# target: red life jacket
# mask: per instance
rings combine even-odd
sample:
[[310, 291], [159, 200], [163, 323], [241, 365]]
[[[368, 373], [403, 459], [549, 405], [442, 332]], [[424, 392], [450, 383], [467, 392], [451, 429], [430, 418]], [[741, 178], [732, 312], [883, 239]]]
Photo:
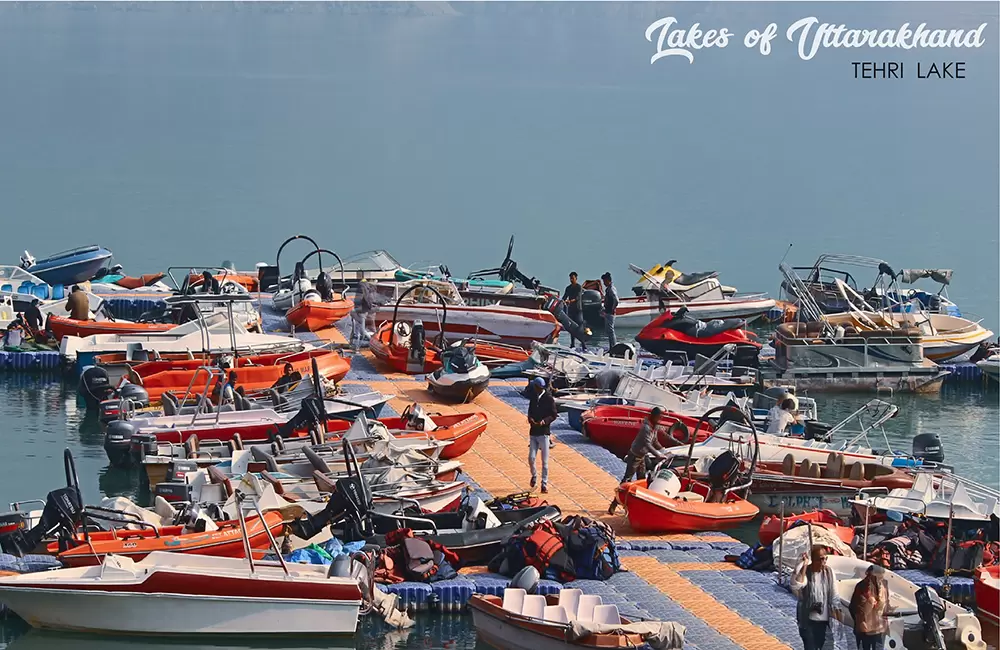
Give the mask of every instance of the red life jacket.
[[546, 521], [538, 525], [525, 541], [522, 548], [526, 564], [533, 566], [541, 573], [545, 571], [556, 554], [564, 549], [563, 540], [552, 522]]

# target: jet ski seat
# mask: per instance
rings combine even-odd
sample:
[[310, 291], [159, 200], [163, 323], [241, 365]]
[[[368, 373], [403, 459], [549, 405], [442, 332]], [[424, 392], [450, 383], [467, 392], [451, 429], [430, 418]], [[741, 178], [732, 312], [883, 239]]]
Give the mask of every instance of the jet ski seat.
[[706, 271], [704, 272], [684, 273], [673, 280], [675, 284], [688, 287], [708, 279], [714, 278], [718, 275], [717, 271]]
[[664, 329], [671, 329], [694, 338], [709, 338], [724, 332], [741, 328], [745, 322], [740, 319], [718, 319], [707, 322], [702, 321], [688, 315], [686, 308], [680, 308], [675, 314], [674, 318], [663, 323]]

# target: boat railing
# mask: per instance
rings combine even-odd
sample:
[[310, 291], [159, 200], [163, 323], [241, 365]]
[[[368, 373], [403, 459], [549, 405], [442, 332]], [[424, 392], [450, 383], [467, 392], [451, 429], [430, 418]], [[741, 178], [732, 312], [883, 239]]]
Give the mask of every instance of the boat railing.
[[249, 565], [251, 573], [255, 573], [255, 567], [252, 548], [250, 541], [243, 505], [246, 501], [250, 501], [257, 515], [259, 523], [263, 528], [270, 544], [280, 563], [286, 577], [291, 577], [289, 569], [280, 548], [271, 532], [257, 499], [252, 498], [237, 489], [234, 493], [237, 505], [236, 509], [244, 548]]
[[831, 329], [826, 319], [822, 310], [816, 301], [815, 298], [795, 271], [784, 262], [779, 263], [779, 269], [789, 284], [792, 288], [792, 292], [799, 306], [800, 311], [807, 317], [807, 320], [821, 323], [825, 332], [830, 333]]
[[[886, 488], [863, 488], [858, 491], [854, 500], [861, 503], [865, 506], [864, 518], [863, 553], [867, 554], [871, 512], [876, 505], [877, 496], [872, 498], [859, 498], [878, 491], [886, 490]], [[919, 504], [919, 514], [926, 514], [926, 503], [920, 499], [902, 496], [904, 497], [893, 497], [899, 502], [907, 501]]]
[[950, 471], [941, 471], [941, 466], [917, 469], [913, 474], [929, 474], [938, 485], [936, 491], [943, 500], [946, 494], [950, 494], [949, 502], [953, 502], [956, 489], [961, 486], [971, 498], [983, 501], [993, 500], [1000, 504], [1000, 491], [994, 487], [979, 483]]
[[[845, 448], [855, 445], [862, 439], [870, 449], [871, 445], [867, 435], [873, 431], [880, 432], [889, 452], [894, 453], [883, 425], [898, 414], [898, 407], [888, 402], [878, 399], [872, 399], [843, 419], [831, 428], [829, 432], [830, 440], [837, 434], [851, 433], [855, 434], [845, 442], [843, 446]], [[857, 422], [860, 431], [849, 431], [847, 427], [853, 422]], [[866, 420], [866, 414], [870, 419]]]
[[[436, 523], [430, 519], [417, 516], [409, 516], [385, 513], [381, 513], [380, 516], [397, 521], [401, 526], [407, 522], [419, 522], [429, 525], [431, 532], [436, 535], [438, 533], [438, 529]], [[417, 502], [411, 499], [400, 499], [400, 501], [411, 501], [419, 506]]]

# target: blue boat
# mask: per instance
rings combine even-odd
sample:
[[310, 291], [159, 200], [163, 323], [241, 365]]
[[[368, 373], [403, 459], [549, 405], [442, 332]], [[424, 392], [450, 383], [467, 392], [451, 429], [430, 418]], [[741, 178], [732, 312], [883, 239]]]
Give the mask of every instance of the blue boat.
[[38, 261], [34, 260], [26, 250], [22, 260], [22, 267], [32, 274], [50, 285], [70, 285], [91, 280], [112, 256], [112, 252], [96, 245], [92, 245], [63, 252]]

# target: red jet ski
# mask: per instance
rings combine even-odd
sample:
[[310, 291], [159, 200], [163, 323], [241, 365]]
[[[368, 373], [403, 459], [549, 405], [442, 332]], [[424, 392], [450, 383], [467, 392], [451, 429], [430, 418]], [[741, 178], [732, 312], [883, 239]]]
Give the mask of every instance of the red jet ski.
[[738, 360], [740, 365], [756, 367], [761, 344], [749, 338], [742, 319], [713, 320], [708, 322], [701, 321], [689, 315], [686, 306], [673, 312], [666, 311], [643, 328], [635, 338], [646, 351], [667, 359], [675, 359], [682, 352], [691, 360], [698, 354], [710, 357], [727, 345], [735, 344], [734, 364]]

